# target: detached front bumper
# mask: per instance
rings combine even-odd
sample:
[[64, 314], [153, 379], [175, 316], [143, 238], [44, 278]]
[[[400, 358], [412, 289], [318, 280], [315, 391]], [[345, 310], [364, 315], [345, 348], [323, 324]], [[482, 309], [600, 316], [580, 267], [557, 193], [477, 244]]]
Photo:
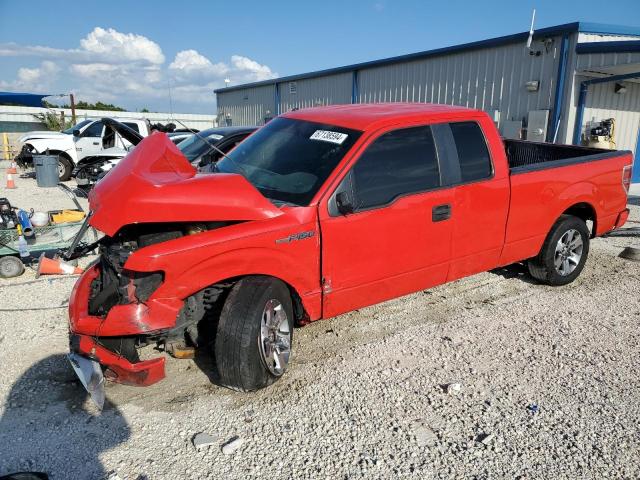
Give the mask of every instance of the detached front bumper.
[[88, 309], [91, 284], [99, 275], [99, 265], [94, 265], [82, 274], [72, 290], [69, 307], [70, 351], [99, 362], [104, 369], [104, 374], [107, 379], [123, 384], [145, 386], [155, 383], [164, 378], [164, 357], [134, 363], [106, 347], [99, 342], [102, 337], [152, 336], [174, 326], [183, 301], [171, 299], [149, 300], [146, 304], [138, 303], [113, 306], [105, 317], [89, 315]]
[[95, 338], [84, 335], [79, 335], [70, 333], [70, 351], [90, 359], [97, 361], [101, 366], [105, 368], [104, 373], [105, 378], [115, 382], [128, 385], [143, 386], [151, 385], [161, 380], [165, 377], [165, 372], [164, 367], [165, 359], [161, 357], [135, 363], [132, 363], [123, 357], [101, 345]]

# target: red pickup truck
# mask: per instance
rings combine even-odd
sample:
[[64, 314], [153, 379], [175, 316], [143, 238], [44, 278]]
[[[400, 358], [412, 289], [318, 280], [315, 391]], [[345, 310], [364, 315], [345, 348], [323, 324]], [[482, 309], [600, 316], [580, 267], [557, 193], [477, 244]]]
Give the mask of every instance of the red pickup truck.
[[293, 327], [401, 296], [505, 265], [526, 261], [533, 278], [550, 285], [567, 285], [579, 275], [587, 258], [590, 239], [622, 226], [628, 217], [627, 194], [631, 176], [632, 153], [501, 139], [491, 119], [484, 112], [448, 106], [394, 103], [322, 107], [286, 113], [268, 123], [217, 163], [213, 174], [199, 174], [166, 136], [158, 132], [142, 141], [90, 194], [90, 225], [105, 234], [99, 244], [100, 259], [84, 272], [76, 284], [69, 304], [71, 359], [77, 371], [94, 372], [84, 383], [101, 383], [100, 372], [113, 381], [146, 386], [164, 378], [164, 356], [140, 361], [137, 348], [150, 344], [181, 354], [191, 348], [212, 348], [221, 384], [247, 392], [270, 384], [284, 373], [290, 358]]

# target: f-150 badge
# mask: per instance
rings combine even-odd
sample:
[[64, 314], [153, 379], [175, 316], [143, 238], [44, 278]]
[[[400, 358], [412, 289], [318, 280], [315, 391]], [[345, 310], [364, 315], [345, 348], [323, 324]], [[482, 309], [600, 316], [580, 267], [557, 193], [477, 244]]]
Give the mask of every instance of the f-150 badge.
[[304, 232], [296, 233], [284, 238], [278, 239], [276, 241], [277, 244], [286, 243], [291, 243], [291, 242], [313, 237], [316, 233], [313, 231], [306, 231]]

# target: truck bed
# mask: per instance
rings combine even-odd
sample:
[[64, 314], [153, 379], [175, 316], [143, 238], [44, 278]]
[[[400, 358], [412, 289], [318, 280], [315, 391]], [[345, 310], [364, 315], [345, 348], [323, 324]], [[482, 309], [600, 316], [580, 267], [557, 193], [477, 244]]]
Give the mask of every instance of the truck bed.
[[512, 174], [563, 166], [599, 160], [615, 156], [619, 156], [625, 152], [580, 146], [564, 145], [505, 139], [504, 143], [509, 166]]

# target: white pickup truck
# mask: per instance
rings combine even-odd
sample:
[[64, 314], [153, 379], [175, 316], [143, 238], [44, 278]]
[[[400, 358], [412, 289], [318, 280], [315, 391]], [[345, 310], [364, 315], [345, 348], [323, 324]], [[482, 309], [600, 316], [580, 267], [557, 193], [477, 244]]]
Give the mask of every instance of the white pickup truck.
[[[88, 156], [99, 154], [103, 148], [103, 138], [105, 134], [105, 126], [101, 120], [87, 120], [82, 121], [70, 128], [61, 132], [41, 131], [28, 132], [18, 140], [24, 145], [17, 159], [18, 163], [24, 166], [33, 165], [33, 154], [43, 154], [48, 151], [51, 155], [58, 155], [59, 161], [59, 177], [61, 182], [69, 179], [74, 168], [78, 161]], [[144, 137], [149, 134], [149, 125], [146, 119], [117, 119]], [[131, 146], [129, 142], [118, 136], [114, 147], [125, 149]]]

